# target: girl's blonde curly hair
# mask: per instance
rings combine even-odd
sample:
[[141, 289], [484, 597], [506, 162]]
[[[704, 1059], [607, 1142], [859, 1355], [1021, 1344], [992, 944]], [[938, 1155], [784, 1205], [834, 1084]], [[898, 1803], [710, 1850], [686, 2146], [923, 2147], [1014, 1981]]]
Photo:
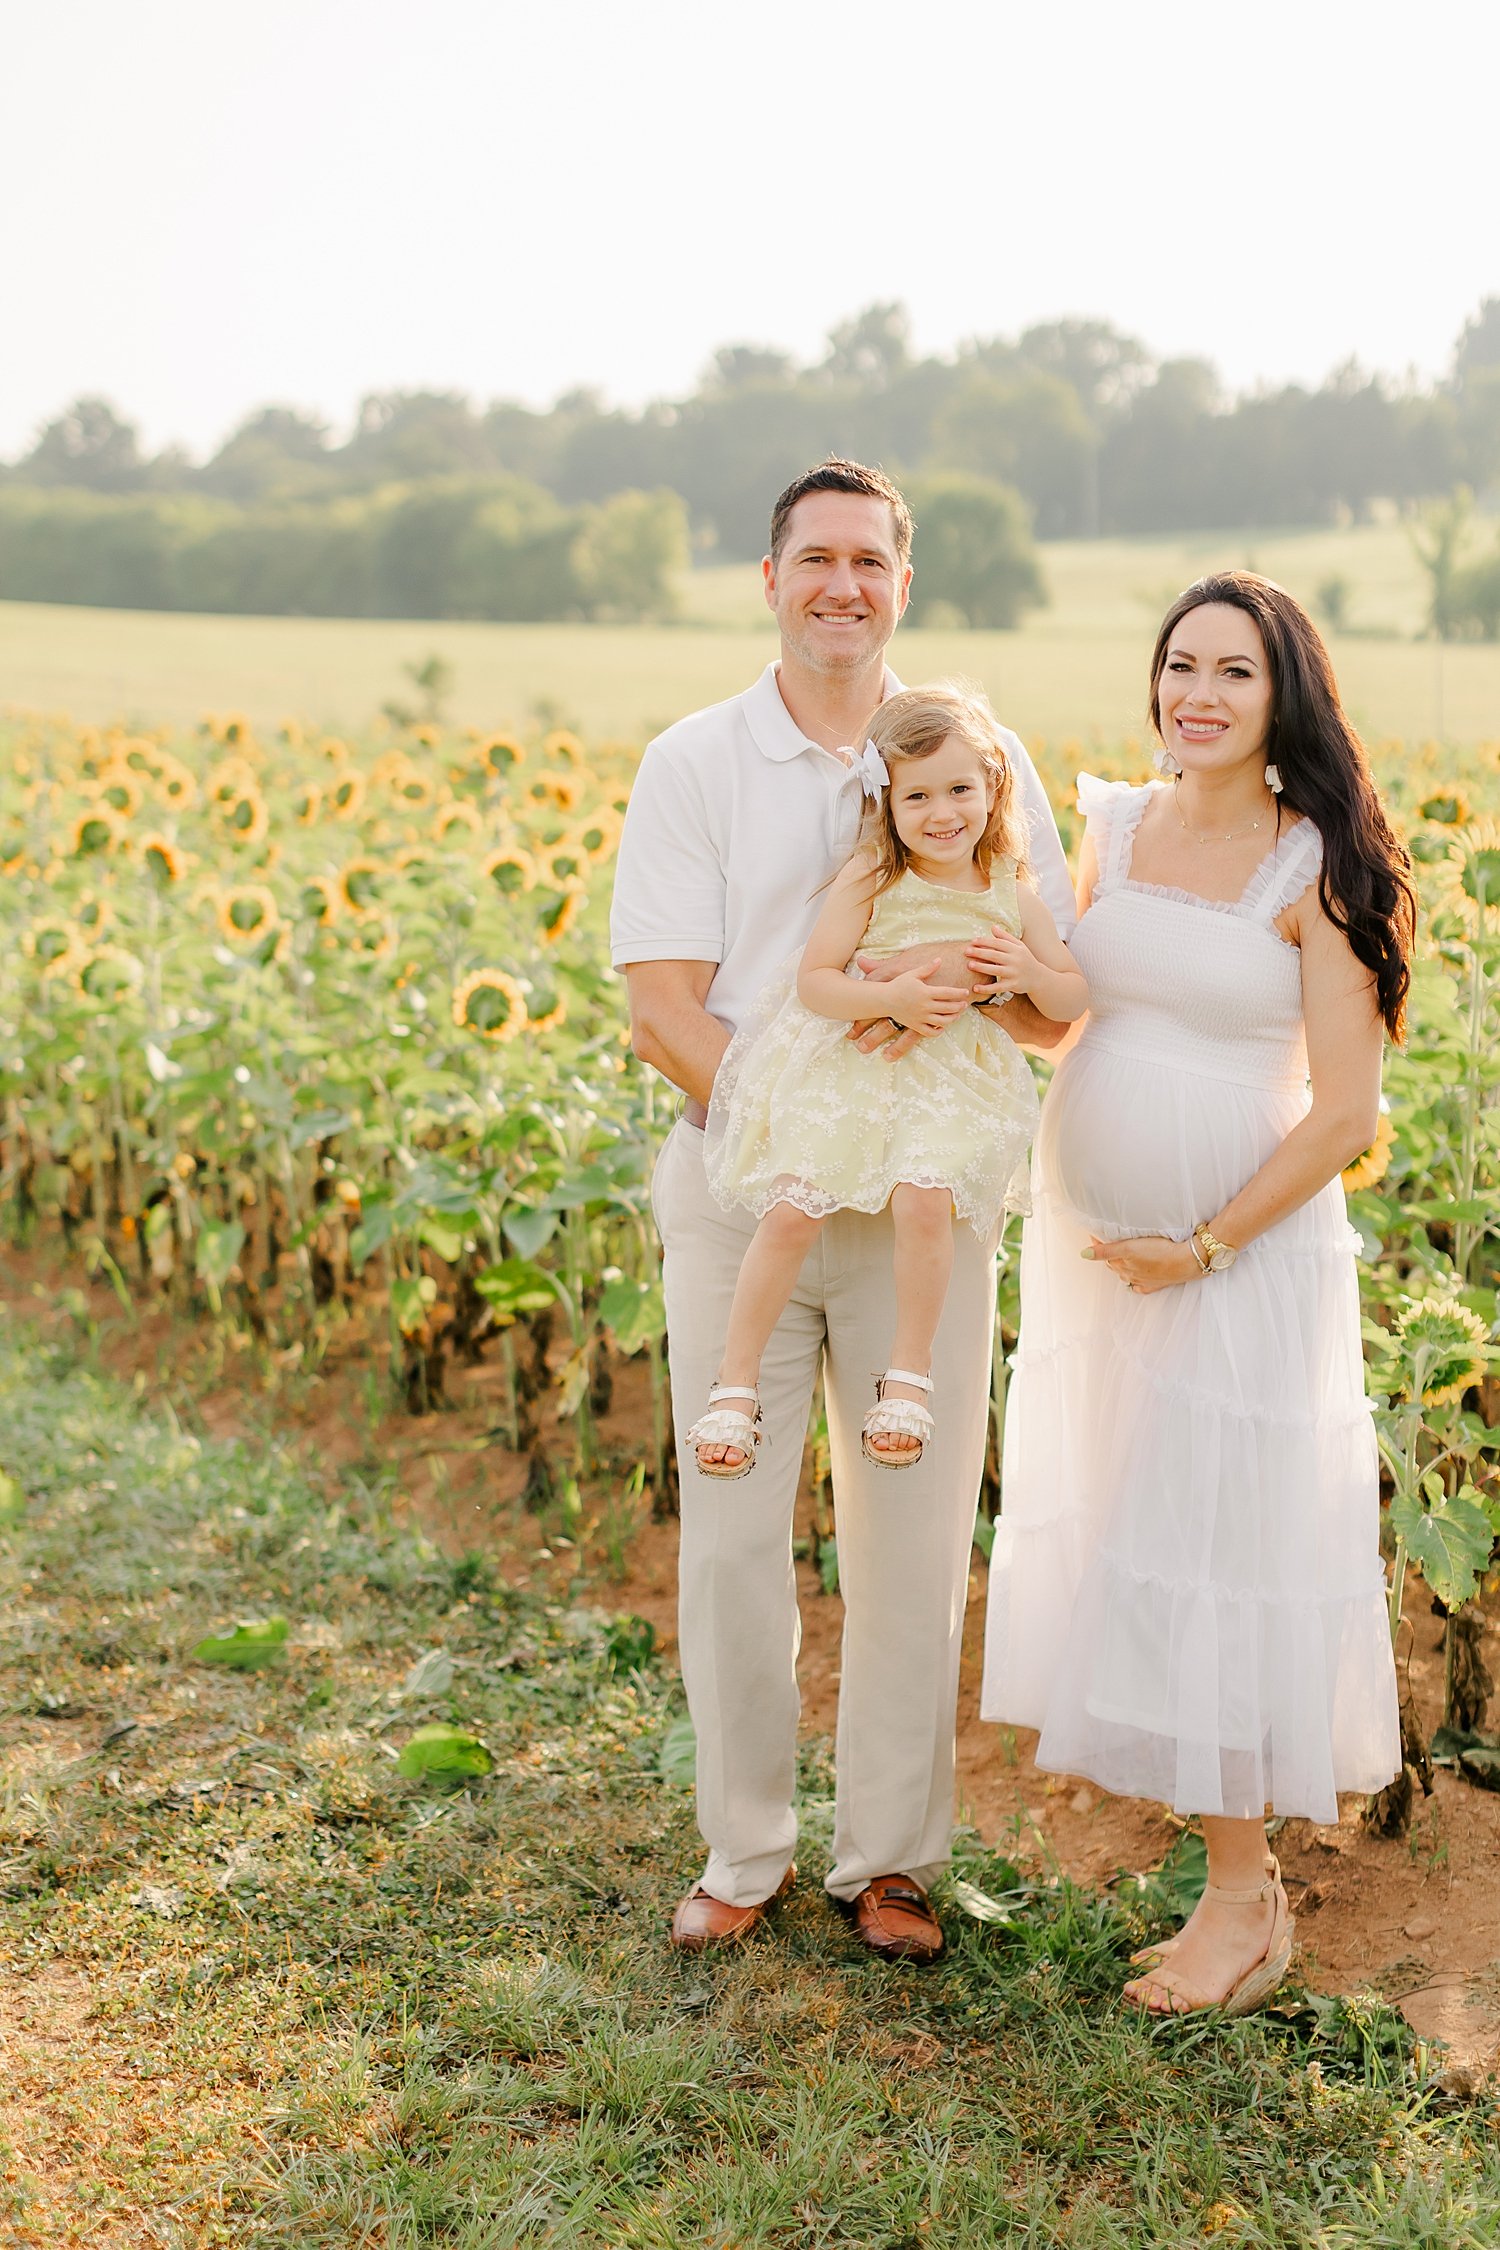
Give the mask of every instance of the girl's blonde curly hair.
[[[965, 683], [942, 681], [901, 691], [883, 702], [868, 728], [868, 737], [885, 761], [895, 783], [897, 762], [918, 760], [934, 753], [950, 735], [956, 735], [975, 755], [990, 784], [990, 815], [973, 857], [987, 885], [995, 859], [1014, 859], [1019, 873], [1029, 874], [1029, 833], [1013, 770], [1002, 745], [1000, 724], [983, 692]], [[874, 898], [889, 888], [911, 864], [911, 855], [896, 830], [891, 813], [891, 790], [866, 803], [858, 844], [873, 860]]]

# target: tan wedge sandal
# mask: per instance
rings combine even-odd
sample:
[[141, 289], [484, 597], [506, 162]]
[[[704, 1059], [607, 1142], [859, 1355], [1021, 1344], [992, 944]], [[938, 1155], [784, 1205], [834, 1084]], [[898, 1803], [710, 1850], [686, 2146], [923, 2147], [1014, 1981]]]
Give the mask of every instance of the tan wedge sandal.
[[[1219, 2013], [1234, 2017], [1251, 2014], [1271, 1999], [1286, 1977], [1292, 1954], [1296, 1920], [1291, 1916], [1278, 1861], [1268, 1855], [1266, 1880], [1255, 1888], [1233, 1889], [1207, 1884], [1203, 1895], [1231, 1904], [1253, 1904], [1270, 1897], [1273, 1902], [1273, 1921], [1265, 1951], [1220, 2001], [1199, 2001], [1186, 2006], [1171, 2005], [1163, 2009], [1151, 2009], [1145, 2000], [1138, 2001], [1151, 2014], [1177, 2016]], [[1149, 1966], [1170, 1966], [1165, 1956]]]

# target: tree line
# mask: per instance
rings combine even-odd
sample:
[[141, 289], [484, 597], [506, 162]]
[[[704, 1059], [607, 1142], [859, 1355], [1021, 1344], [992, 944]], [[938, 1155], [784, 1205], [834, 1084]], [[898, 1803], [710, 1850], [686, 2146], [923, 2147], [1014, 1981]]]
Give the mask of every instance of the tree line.
[[[148, 457], [133, 426], [103, 399], [74, 401], [0, 477], [0, 595], [16, 598], [323, 614], [517, 617], [670, 615], [675, 579], [686, 556], [748, 560], [763, 552], [768, 497], [807, 463], [833, 451], [880, 461], [915, 489], [920, 599], [929, 611], [974, 624], [1009, 624], [1044, 595], [1030, 539], [1358, 522], [1382, 502], [1411, 510], [1463, 488], [1483, 496], [1500, 491], [1500, 297], [1488, 298], [1463, 328], [1444, 378], [1424, 385], [1343, 366], [1316, 389], [1291, 384], [1230, 397], [1205, 359], [1160, 359], [1108, 322], [1071, 318], [968, 344], [948, 357], [916, 355], [904, 307], [876, 303], [833, 329], [815, 362], [747, 344], [721, 348], [689, 397], [624, 410], [577, 390], [541, 410], [503, 399], [485, 408], [454, 392], [372, 393], [341, 443], [320, 419], [284, 405], [257, 410], [203, 463], [173, 448]], [[1462, 574], [1480, 566], [1454, 561], [1437, 630], [1471, 630]]]

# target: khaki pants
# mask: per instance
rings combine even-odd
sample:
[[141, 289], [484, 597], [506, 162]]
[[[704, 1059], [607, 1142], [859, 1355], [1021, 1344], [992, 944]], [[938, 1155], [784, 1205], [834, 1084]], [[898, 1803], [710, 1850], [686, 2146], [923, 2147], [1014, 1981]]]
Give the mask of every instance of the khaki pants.
[[[697, 1739], [697, 1815], [710, 1852], [703, 1882], [711, 1894], [735, 1906], [756, 1903], [773, 1893], [793, 1855], [797, 1826], [793, 1801], [799, 1701], [794, 1669], [801, 1635], [791, 1551], [794, 1511], [815, 1376], [824, 1361], [844, 1624], [838, 1732], [834, 1864], [826, 1888], [850, 1899], [874, 1877], [901, 1870], [926, 1883], [948, 1863], [952, 1820], [955, 1710], [973, 1522], [983, 1462], [995, 1305], [994, 1249], [957, 1224], [955, 1266], [934, 1357], [936, 1434], [917, 1467], [892, 1472], [863, 1459], [859, 1430], [895, 1337], [891, 1218], [839, 1212], [826, 1222], [765, 1356], [761, 1379], [764, 1437], [754, 1474], [736, 1483], [705, 1478], [679, 1435], [681, 1488], [680, 1643], [683, 1674]], [[746, 1211], [725, 1212], [708, 1192], [699, 1131], [679, 1121], [659, 1157], [651, 1195], [662, 1242], [672, 1391], [679, 1433], [702, 1413], [719, 1363], [738, 1266], [756, 1223]]]

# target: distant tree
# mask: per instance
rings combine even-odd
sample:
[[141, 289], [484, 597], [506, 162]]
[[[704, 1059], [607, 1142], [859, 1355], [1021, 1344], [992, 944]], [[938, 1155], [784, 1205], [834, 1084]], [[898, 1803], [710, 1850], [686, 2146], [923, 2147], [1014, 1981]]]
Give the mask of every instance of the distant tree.
[[1448, 614], [1453, 637], [1470, 636], [1493, 642], [1500, 639], [1500, 544], [1486, 555], [1456, 568], [1449, 586]]
[[1088, 417], [1097, 424], [1110, 414], [1123, 410], [1149, 379], [1155, 364], [1145, 346], [1105, 321], [1069, 318], [1033, 326], [1022, 333], [1015, 348], [1016, 360], [1071, 385]]
[[371, 393], [361, 402], [355, 432], [337, 457], [340, 467], [360, 483], [409, 482], [436, 477], [491, 474], [497, 467], [485, 423], [477, 416], [470, 401], [459, 393], [414, 392]]
[[1473, 497], [1467, 487], [1457, 487], [1445, 500], [1431, 504], [1411, 534], [1413, 546], [1428, 576], [1430, 589], [1428, 621], [1429, 632], [1440, 641], [1455, 638], [1460, 621], [1456, 596], [1464, 546], [1473, 514]]
[[944, 614], [956, 612], [973, 628], [1010, 629], [1030, 610], [1045, 604], [1047, 593], [1031, 538], [1026, 506], [1018, 493], [989, 479], [951, 475], [917, 479], [909, 488], [917, 524], [914, 550], [913, 611], [919, 625], [927, 608], [940, 606]]
[[574, 542], [572, 560], [582, 599], [590, 614], [634, 619], [670, 617], [677, 605], [677, 579], [689, 561], [689, 538], [686, 511], [676, 492], [663, 490], [619, 492], [591, 513]]
[[750, 385], [785, 384], [795, 379], [796, 363], [789, 354], [772, 348], [737, 344], [722, 347], [715, 352], [704, 378], [703, 388], [721, 391], [734, 391]]
[[1320, 580], [1314, 590], [1314, 602], [1325, 623], [1335, 632], [1344, 630], [1348, 622], [1348, 607], [1353, 590], [1353, 583], [1346, 574], [1333, 571]]
[[832, 329], [828, 336], [828, 350], [819, 372], [826, 380], [877, 389], [886, 389], [910, 361], [910, 317], [905, 307], [897, 301], [876, 302]]
[[141, 483], [143, 466], [136, 427], [122, 419], [112, 404], [103, 398], [88, 396], [77, 398], [62, 414], [43, 428], [32, 451], [19, 462], [18, 473], [26, 483], [78, 486], [101, 492], [118, 492], [133, 489]]
[[334, 472], [327, 425], [319, 418], [292, 408], [275, 406], [259, 410], [242, 422], [200, 472], [199, 481], [204, 488], [246, 503], [304, 494], [330, 482]]
[[1488, 494], [1500, 487], [1500, 365], [1479, 365], [1468, 370], [1456, 403], [1454, 439], [1463, 480], [1479, 493]]
[[1500, 295], [1482, 299], [1477, 312], [1467, 321], [1455, 347], [1454, 364], [1455, 381], [1462, 386], [1476, 372], [1500, 367]]
[[1009, 376], [996, 374], [975, 366], [949, 395], [934, 417], [928, 461], [933, 470], [962, 472], [1017, 488], [1031, 504], [1043, 536], [1061, 536], [1090, 530], [1094, 462], [1098, 441], [1072, 386], [1060, 377], [1017, 365]]

